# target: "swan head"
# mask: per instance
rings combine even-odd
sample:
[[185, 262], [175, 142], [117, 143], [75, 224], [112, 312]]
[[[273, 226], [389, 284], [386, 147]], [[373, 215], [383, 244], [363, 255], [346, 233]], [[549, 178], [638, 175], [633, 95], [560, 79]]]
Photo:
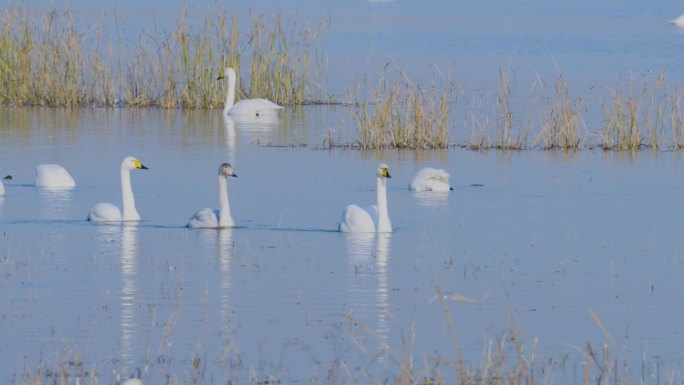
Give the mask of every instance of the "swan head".
[[147, 170], [149, 168], [145, 166], [138, 160], [138, 159], [132, 156], [129, 156], [125, 157], [121, 165], [122, 169], [128, 170], [143, 169]]
[[218, 171], [218, 175], [226, 177], [230, 176], [233, 177], [237, 177], [237, 176], [233, 171], [232, 165], [229, 163], [222, 163], [219, 168]]
[[229, 67], [226, 67], [223, 72], [223, 74], [220, 74], [217, 80], [221, 80], [225, 78], [231, 78], [235, 79], [236, 77], [236, 72], [233, 68]]
[[387, 164], [383, 163], [381, 163], [378, 168], [377, 171], [377, 176], [381, 178], [391, 178]]

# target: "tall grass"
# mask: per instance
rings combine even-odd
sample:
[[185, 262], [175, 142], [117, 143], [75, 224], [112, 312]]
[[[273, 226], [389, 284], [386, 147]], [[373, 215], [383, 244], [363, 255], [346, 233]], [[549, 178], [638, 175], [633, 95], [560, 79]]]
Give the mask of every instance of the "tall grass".
[[216, 16], [208, 15], [197, 30], [187, 24], [186, 11], [182, 13], [171, 30], [142, 31], [136, 43], [123, 42], [106, 31], [103, 20], [84, 30], [78, 28], [72, 12], [51, 11], [43, 15], [33, 15], [24, 8], [7, 6], [0, 18], [3, 33], [0, 37], [0, 103], [18, 105], [76, 106], [97, 105], [158, 106], [168, 108], [211, 108], [223, 105], [225, 86], [215, 80], [224, 67], [232, 65], [240, 75], [237, 97], [266, 97], [282, 104], [299, 104], [322, 101], [319, 77], [324, 71], [317, 45], [327, 26], [326, 21], [314, 27], [302, 26], [284, 20], [282, 14], [271, 16], [252, 14], [251, 27], [246, 32], [240, 29], [238, 16], [219, 12]]
[[566, 150], [579, 148], [581, 139], [580, 130], [584, 123], [581, 114], [582, 108], [584, 103], [582, 99], [578, 99], [573, 102], [570, 97], [570, 93], [565, 80], [562, 76], [559, 76], [556, 81], [555, 89], [556, 93], [556, 98], [555, 102], [547, 116], [542, 122], [542, 129], [541, 133], [542, 141], [542, 147], [546, 149], [551, 149], [558, 148]]
[[428, 149], [435, 148], [445, 148], [449, 146], [448, 135], [450, 105], [452, 94], [448, 78], [441, 74], [440, 84], [434, 77], [431, 89], [426, 90], [412, 82], [404, 72], [402, 70], [394, 81], [389, 80], [383, 75], [379, 77], [370, 97], [362, 97], [363, 93], [358, 88], [352, 95], [354, 102], [354, 116], [359, 128], [359, 136], [358, 147], [365, 149], [396, 148]]

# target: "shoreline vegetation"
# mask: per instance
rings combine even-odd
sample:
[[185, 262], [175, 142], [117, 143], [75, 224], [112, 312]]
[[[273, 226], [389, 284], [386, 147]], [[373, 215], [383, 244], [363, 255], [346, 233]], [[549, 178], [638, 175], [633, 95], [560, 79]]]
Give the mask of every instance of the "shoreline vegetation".
[[[334, 104], [347, 106], [357, 130], [351, 138], [330, 132], [323, 145], [330, 148], [387, 149], [443, 149], [459, 147], [475, 150], [573, 150], [590, 149], [633, 151], [646, 148], [677, 150], [684, 147], [684, 100], [680, 91], [670, 87], [664, 74], [651, 81], [635, 79], [622, 80], [606, 95], [598, 94], [599, 111], [591, 111], [585, 99], [573, 96], [563, 76], [557, 75], [553, 95], [541, 95], [541, 103], [512, 109], [512, 88], [505, 70], [499, 71], [499, 88], [495, 103], [485, 112], [461, 108], [455, 113], [457, 103], [468, 103], [469, 95], [446, 74], [438, 69], [427, 87], [413, 82], [398, 64], [388, 64], [378, 78], [355, 83], [343, 98], [325, 94], [322, 84], [328, 73], [319, 43], [329, 27], [328, 20], [311, 27], [287, 20], [282, 14], [268, 16], [253, 14], [244, 31], [236, 13], [220, 12], [216, 15], [207, 15], [199, 28], [189, 27], [183, 10], [171, 31], [143, 30], [133, 45], [105, 32], [105, 19], [80, 29], [71, 11], [52, 10], [42, 15], [33, 14], [21, 7], [8, 6], [0, 16], [0, 104], [14, 106], [82, 107], [101, 106], [128, 107], [154, 107], [172, 109], [220, 109], [225, 102], [225, 85], [215, 80], [227, 65], [235, 68], [238, 74], [237, 98], [267, 98], [281, 105]], [[454, 121], [454, 114], [465, 121], [461, 130]]]

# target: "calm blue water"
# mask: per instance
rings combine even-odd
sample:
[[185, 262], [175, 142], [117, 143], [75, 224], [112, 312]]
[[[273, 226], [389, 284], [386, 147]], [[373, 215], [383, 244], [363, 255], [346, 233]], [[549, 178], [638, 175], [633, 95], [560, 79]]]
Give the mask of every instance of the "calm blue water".
[[[252, 383], [269, 380], [284, 383], [366, 383], [396, 378], [404, 364], [451, 380], [458, 346], [468, 367], [478, 369], [489, 346], [493, 350], [510, 329], [516, 330], [536, 366], [547, 368], [548, 383], [583, 383], [585, 343], [600, 351], [605, 345], [633, 382], [681, 381], [684, 314], [678, 308], [684, 273], [684, 255], [680, 234], [680, 196], [684, 183], [681, 152], [475, 152], [457, 149], [430, 152], [329, 150], [324, 146], [330, 128], [343, 139], [355, 137], [354, 120], [342, 106], [287, 109], [278, 122], [256, 125], [224, 120], [220, 111], [173, 111], [150, 109], [98, 109], [0, 108], [0, 175], [13, 174], [0, 201], [0, 372], [5, 382], [18, 384], [25, 374], [56, 368], [64, 361], [83, 376], [78, 383], [110, 384], [136, 374], [149, 383]], [[222, 4], [183, 2], [199, 20], [211, 9], [284, 13], [313, 24], [330, 17], [331, 27], [324, 46], [330, 65], [326, 87], [339, 94], [354, 80], [378, 74], [389, 60], [399, 64], [420, 80], [429, 80], [435, 65], [449, 69], [468, 95], [497, 95], [499, 67], [511, 71], [517, 93], [536, 96], [535, 78], [545, 79], [544, 93], [553, 89], [553, 76], [563, 74], [577, 94], [592, 96], [632, 72], [649, 76], [666, 70], [673, 87], [680, 85], [683, 34], [667, 23], [684, 11], [679, 3], [565, 1], [551, 5], [538, 1], [501, 4], [490, 2], [259, 2]], [[334, 231], [345, 204], [373, 202], [375, 169], [381, 160], [390, 165], [389, 206], [395, 233], [379, 237], [349, 237]], [[133, 226], [96, 226], [85, 221], [89, 208], [100, 201], [120, 202], [118, 168], [122, 158], [131, 153], [151, 169], [132, 173], [132, 181], [142, 222]], [[238, 228], [225, 231], [193, 231], [182, 227], [197, 209], [216, 206], [216, 168], [229, 160], [239, 176], [229, 184], [231, 206]], [[137, 37], [141, 25], [171, 25], [179, 13], [180, 2], [116, 2], [121, 30]], [[405, 187], [415, 171], [426, 166], [444, 168], [452, 174], [454, 191], [445, 196], [413, 194]], [[44, 162], [65, 165], [78, 184], [72, 191], [45, 191], [32, 187], [34, 167]], [[75, 9], [83, 19], [112, 9], [111, 4], [74, 1], [50, 4]], [[458, 338], [457, 344], [435, 289], [476, 299], [476, 303], [447, 300]], [[453, 136], [467, 135], [456, 118]], [[494, 115], [491, 98], [478, 107]], [[27, 6], [45, 10], [47, 4], [28, 1]]]

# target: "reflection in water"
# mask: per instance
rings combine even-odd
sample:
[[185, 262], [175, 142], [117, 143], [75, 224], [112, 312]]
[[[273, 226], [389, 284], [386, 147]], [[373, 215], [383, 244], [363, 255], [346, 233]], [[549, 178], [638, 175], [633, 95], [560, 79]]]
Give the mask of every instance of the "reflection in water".
[[411, 193], [415, 198], [418, 205], [425, 207], [431, 207], [446, 208], [448, 205], [449, 192], [436, 192], [430, 191], [426, 192], [420, 191], [412, 191]]
[[233, 242], [232, 233], [233, 229], [229, 228], [225, 228], [217, 230], [218, 236], [217, 252], [221, 276], [219, 286], [221, 314], [221, 320], [223, 321], [223, 325], [227, 325], [229, 322], [232, 308], [230, 299], [231, 285], [231, 278], [230, 274], [231, 268], [231, 262], [233, 250]]
[[258, 142], [268, 142], [275, 131], [276, 133], [280, 119], [276, 116], [272, 116], [264, 115], [262, 116], [244, 116], [236, 117], [238, 116], [231, 117], [234, 121], [239, 133], [244, 136], [248, 136]]
[[225, 129], [226, 145], [228, 150], [228, 162], [235, 164], [236, 144], [236, 137], [235, 122], [229, 115], [223, 114], [224, 123]]
[[[364, 314], [368, 312], [370, 316], [375, 315], [378, 324], [373, 328], [380, 340], [381, 348], [386, 348], [389, 329], [387, 318], [389, 310], [388, 270], [389, 266], [391, 233], [375, 234], [371, 233], [345, 234], [347, 246], [348, 261], [350, 268], [349, 278], [350, 282], [349, 289], [351, 309], [360, 320], [369, 323]], [[375, 304], [373, 309], [367, 306], [375, 296]], [[375, 255], [375, 264], [371, 263], [373, 255]]]
[[43, 209], [44, 218], [49, 219], [64, 219], [69, 211], [71, 203], [72, 189], [55, 189], [37, 188], [40, 192]]
[[137, 275], [138, 271], [137, 250], [137, 223], [134, 222], [130, 223], [124, 223], [122, 227], [118, 227], [121, 231], [121, 266], [122, 280], [121, 305], [121, 334], [120, 339], [121, 355], [121, 359], [124, 364], [132, 363], [133, 359], [132, 348], [132, 342], [134, 339], [134, 331], [136, 330], [135, 315], [137, 291]]

